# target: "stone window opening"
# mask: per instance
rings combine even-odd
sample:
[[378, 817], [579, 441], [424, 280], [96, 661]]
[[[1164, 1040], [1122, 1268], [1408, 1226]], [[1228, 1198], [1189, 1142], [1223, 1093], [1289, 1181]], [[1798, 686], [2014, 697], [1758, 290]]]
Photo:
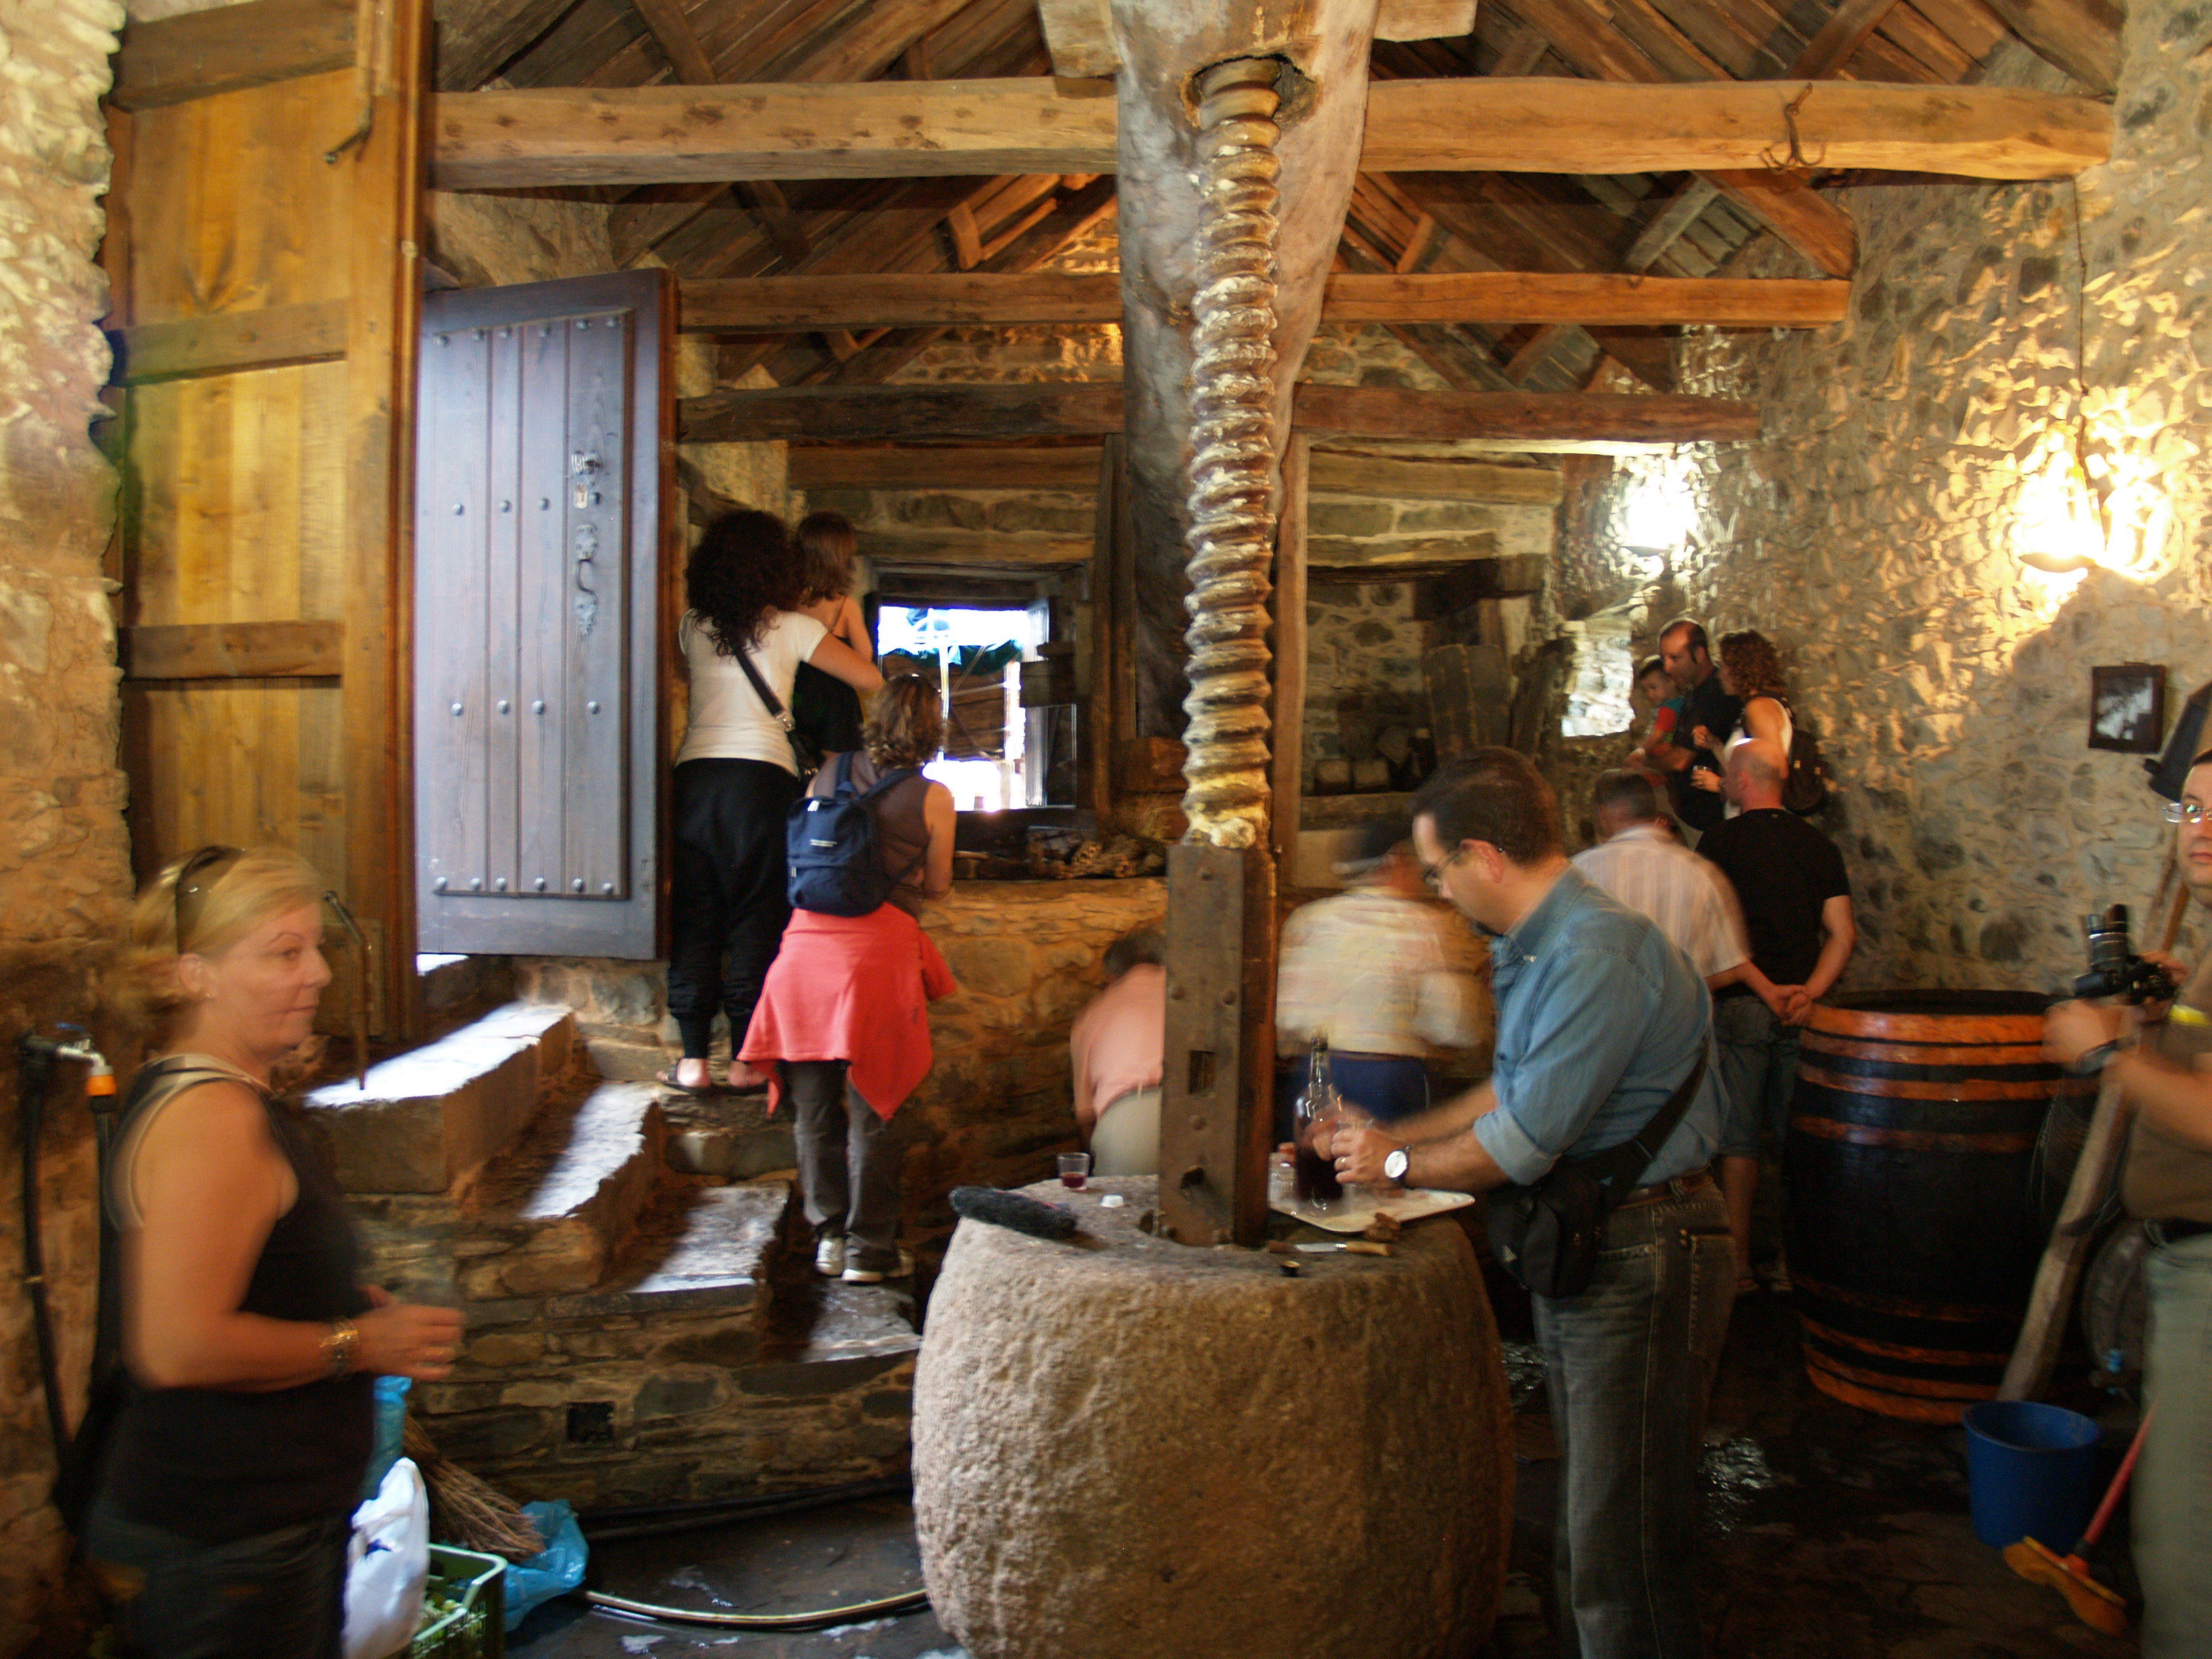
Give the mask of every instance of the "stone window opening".
[[1631, 697], [1634, 671], [1630, 623], [1625, 616], [1609, 613], [1564, 624], [1562, 633], [1571, 647], [1566, 705], [1561, 729], [1564, 738], [1611, 737], [1631, 730], [1635, 720]]

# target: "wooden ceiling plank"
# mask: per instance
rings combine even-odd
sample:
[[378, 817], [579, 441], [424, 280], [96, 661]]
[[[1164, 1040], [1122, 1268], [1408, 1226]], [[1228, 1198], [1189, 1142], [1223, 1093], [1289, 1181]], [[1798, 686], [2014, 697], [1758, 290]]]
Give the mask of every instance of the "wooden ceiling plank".
[[1037, 384], [934, 384], [892, 387], [781, 388], [761, 391], [726, 391], [679, 402], [679, 441], [685, 443], [809, 440], [860, 441], [1025, 438], [1117, 434], [1122, 428], [1122, 389], [1119, 384], [1042, 383]]
[[1844, 0], [1784, 73], [1784, 79], [1824, 79], [1834, 76], [1855, 54], [1898, 0]]
[[506, 76], [518, 88], [567, 88], [578, 87], [622, 49], [648, 35], [643, 21], [625, 0], [580, 0], [551, 29], [507, 67]]
[[1610, 0], [1613, 26], [1641, 50], [1668, 77], [1678, 82], [1729, 78], [1728, 69], [1704, 52], [1647, 0]]
[[1533, 75], [1551, 50], [1549, 41], [1540, 31], [1516, 23], [1503, 45], [1490, 73], [1498, 76], [1520, 77]]
[[[447, 0], [436, 7], [434, 79], [437, 91], [472, 91], [499, 74], [552, 29], [577, 2], [574, 0]], [[226, 27], [235, 27], [236, 8], [218, 8]]]
[[717, 83], [719, 78], [685, 13], [681, 0], [630, 0], [678, 80], [691, 84], [706, 85]]
[[2110, 94], [2116, 90], [2119, 65], [2121, 10], [2109, 0], [1989, 0], [1992, 10], [2036, 52], [2098, 94]]
[[1708, 179], [1693, 177], [1685, 181], [1661, 210], [1646, 222], [1622, 258], [1622, 269], [1631, 271], [1649, 270], [1695, 221], [1700, 218], [1720, 194], [1719, 187]]
[[1524, 385], [1538, 363], [1547, 357], [1568, 331], [1563, 325], [1546, 325], [1532, 330], [1524, 342], [1516, 349], [1505, 362], [1504, 372], [1506, 379], [1517, 386]]
[[[1000, 82], [650, 88], [593, 92], [540, 88], [440, 95], [434, 183], [449, 189], [742, 178], [917, 177], [962, 173], [1107, 173], [1115, 167], [1114, 104], [1097, 91], [1036, 79]], [[1372, 87], [1364, 156], [1370, 171], [1469, 170], [1508, 173], [1632, 173], [1763, 167], [1785, 140], [1784, 106], [1792, 104], [1804, 154], [1831, 167], [1869, 167], [1996, 178], [2066, 177], [2109, 156], [2111, 112], [2097, 101], [2005, 88], [1922, 88], [1837, 82], [1803, 100], [1781, 82], [1624, 85], [1589, 81], [1473, 78], [1455, 82], [1381, 82]]]
[[1762, 78], [1787, 61], [1773, 56], [1770, 36], [1746, 23], [1731, 7], [1708, 0], [1651, 0], [1656, 10], [1729, 74], [1739, 79]]
[[1900, 0], [1885, 17], [1878, 31], [1910, 54], [1941, 80], [1950, 82], [1960, 82], [1976, 68], [1975, 62], [1909, 0]]
[[1978, 64], [1983, 63], [1999, 43], [2011, 36], [2009, 29], [1983, 0], [1916, 0], [1922, 12]]

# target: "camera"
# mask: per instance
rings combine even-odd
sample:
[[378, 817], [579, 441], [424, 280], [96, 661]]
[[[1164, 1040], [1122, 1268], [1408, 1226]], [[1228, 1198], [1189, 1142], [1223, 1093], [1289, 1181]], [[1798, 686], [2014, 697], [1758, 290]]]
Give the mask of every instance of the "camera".
[[2076, 999], [2089, 1000], [2118, 997], [2130, 1003], [2168, 1000], [2175, 989], [2165, 969], [2132, 952], [2128, 907], [2116, 902], [2102, 914], [2092, 913], [2082, 919], [2088, 951], [2089, 970], [2073, 980], [2072, 993]]

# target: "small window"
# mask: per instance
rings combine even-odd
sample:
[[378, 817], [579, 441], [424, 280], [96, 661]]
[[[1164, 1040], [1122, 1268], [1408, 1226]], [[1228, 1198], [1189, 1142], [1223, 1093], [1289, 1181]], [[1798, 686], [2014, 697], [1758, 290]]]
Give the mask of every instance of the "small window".
[[885, 605], [877, 617], [877, 638], [885, 672], [917, 672], [938, 685], [946, 714], [944, 753], [923, 769], [930, 779], [947, 785], [960, 811], [999, 811], [1042, 803], [1030, 718], [1021, 704], [1022, 662], [1036, 659], [1047, 624], [1039, 607], [998, 608], [915, 607]]

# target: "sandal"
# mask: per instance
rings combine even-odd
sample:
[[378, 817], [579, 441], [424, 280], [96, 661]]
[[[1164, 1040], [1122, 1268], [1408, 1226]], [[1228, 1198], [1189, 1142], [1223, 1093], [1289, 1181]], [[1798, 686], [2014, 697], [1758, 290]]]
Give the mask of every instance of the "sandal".
[[688, 1085], [678, 1081], [676, 1066], [665, 1066], [655, 1073], [655, 1081], [663, 1087], [678, 1093], [696, 1098], [717, 1097], [729, 1092], [722, 1085], [714, 1082], [710, 1076], [708, 1081], [702, 1085]]

